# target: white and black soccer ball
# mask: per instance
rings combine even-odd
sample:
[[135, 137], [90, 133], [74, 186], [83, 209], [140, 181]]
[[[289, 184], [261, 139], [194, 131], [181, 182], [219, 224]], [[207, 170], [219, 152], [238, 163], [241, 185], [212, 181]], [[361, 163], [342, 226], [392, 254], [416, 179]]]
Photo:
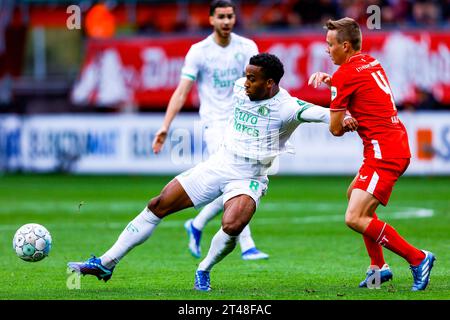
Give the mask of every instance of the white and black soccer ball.
[[43, 226], [39, 224], [34, 223], [30, 223], [24, 225], [17, 230], [14, 236], [13, 241], [13, 248], [19, 258], [26, 261], [31, 262], [36, 262], [41, 260], [48, 256], [51, 249], [52, 243], [52, 239], [50, 234], [48, 230]]

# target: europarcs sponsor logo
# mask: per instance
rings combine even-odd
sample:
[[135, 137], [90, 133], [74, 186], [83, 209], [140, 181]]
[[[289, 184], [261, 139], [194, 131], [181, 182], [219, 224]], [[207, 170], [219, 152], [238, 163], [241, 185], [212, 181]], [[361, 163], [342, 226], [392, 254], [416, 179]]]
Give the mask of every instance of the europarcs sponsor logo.
[[215, 68], [211, 71], [213, 72], [212, 77], [213, 75], [213, 84], [214, 88], [224, 88], [233, 87], [236, 80], [240, 78], [242, 76], [242, 72], [241, 72], [236, 68], [227, 68], [225, 69]]
[[253, 127], [254, 126], [258, 123], [258, 116], [255, 115], [248, 112], [237, 107], [235, 107], [234, 118], [234, 128], [236, 131], [245, 133], [250, 136], [257, 137], [259, 136], [259, 131], [258, 129]]

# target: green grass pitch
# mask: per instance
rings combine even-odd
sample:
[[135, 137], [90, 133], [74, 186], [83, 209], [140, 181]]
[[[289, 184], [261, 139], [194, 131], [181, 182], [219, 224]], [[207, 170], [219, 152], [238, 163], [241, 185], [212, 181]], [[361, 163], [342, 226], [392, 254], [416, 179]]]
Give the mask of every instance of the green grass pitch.
[[[403, 177], [398, 181], [388, 206], [377, 211], [379, 218], [391, 223], [412, 245], [435, 252], [437, 259], [427, 291], [411, 292], [412, 277], [406, 261], [385, 249], [385, 257], [394, 273], [394, 279], [378, 290], [358, 289], [358, 284], [363, 278], [369, 262], [361, 236], [347, 228], [343, 222], [346, 205], [345, 192], [352, 177], [271, 177], [268, 193], [263, 199], [251, 224], [253, 236], [259, 248], [271, 255], [266, 261], [241, 261], [239, 246], [212, 270], [211, 276], [213, 291], [206, 293], [193, 290], [194, 273], [199, 262], [188, 253], [187, 236], [183, 227], [183, 222], [197, 212], [192, 208], [168, 217], [162, 222], [148, 241], [136, 248], [120, 262], [108, 284], [88, 276], [79, 280], [66, 270], [66, 262], [84, 260], [92, 254], [101, 255], [113, 244], [119, 234], [131, 219], [143, 209], [149, 199], [156, 195], [171, 178], [163, 176], [100, 176], [32, 175], [5, 175], [0, 178], [0, 299], [59, 299], [82, 300], [102, 299], [199, 300], [231, 299], [270, 300], [401, 300], [405, 299], [444, 300], [450, 299], [450, 177]], [[12, 250], [12, 237], [19, 226], [31, 222], [40, 223], [49, 229], [53, 238], [53, 247], [49, 257], [37, 263], [21, 261]], [[201, 250], [205, 255], [212, 237], [219, 227], [221, 219], [217, 218], [205, 228]]]

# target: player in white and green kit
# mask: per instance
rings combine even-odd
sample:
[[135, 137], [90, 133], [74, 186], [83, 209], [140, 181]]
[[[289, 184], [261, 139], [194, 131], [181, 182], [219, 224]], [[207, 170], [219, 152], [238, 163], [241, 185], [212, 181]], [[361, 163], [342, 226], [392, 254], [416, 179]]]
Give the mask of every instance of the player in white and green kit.
[[[199, 113], [203, 130], [203, 139], [206, 145], [208, 155], [213, 154], [222, 142], [229, 112], [232, 108], [232, 95], [234, 82], [244, 75], [245, 67], [252, 56], [258, 53], [258, 48], [254, 41], [231, 32], [235, 23], [235, 14], [234, 5], [229, 1], [212, 1], [210, 8], [210, 21], [214, 28], [214, 32], [204, 40], [192, 45], [186, 56], [181, 75], [181, 80], [169, 103], [164, 121], [153, 142], [153, 149], [156, 154], [161, 150], [167, 136], [171, 122], [184, 104], [187, 96], [195, 82], [197, 82], [200, 104]], [[205, 206], [195, 218], [186, 221], [185, 227], [189, 235], [189, 250], [194, 257], [200, 258], [201, 254], [200, 243], [202, 231], [208, 222], [223, 210], [223, 199], [220, 197]], [[240, 235], [239, 240], [243, 260], [267, 259], [269, 255], [257, 249], [248, 225]]]
[[210, 291], [210, 270], [234, 249], [239, 235], [251, 219], [268, 185], [268, 169], [279, 154], [286, 151], [287, 141], [299, 124], [306, 122], [320, 122], [329, 123], [330, 114], [328, 109], [291, 97], [287, 91], [279, 87], [279, 82], [284, 73], [283, 65], [277, 57], [271, 54], [263, 53], [252, 57], [246, 69], [246, 77], [237, 81], [234, 87], [233, 106], [229, 113], [230, 117], [228, 122], [226, 138], [220, 149], [208, 159], [176, 177], [165, 186], [159, 195], [151, 200], [144, 209], [123, 231], [114, 245], [103, 255], [99, 258], [94, 257], [84, 262], [69, 262], [68, 267], [82, 274], [90, 274], [106, 281], [111, 277], [116, 264], [133, 248], [148, 239], [156, 227], [165, 216], [193, 206], [200, 207], [223, 194], [224, 208], [221, 228], [213, 238], [207, 255], [199, 265], [196, 271], [194, 288], [203, 291]]

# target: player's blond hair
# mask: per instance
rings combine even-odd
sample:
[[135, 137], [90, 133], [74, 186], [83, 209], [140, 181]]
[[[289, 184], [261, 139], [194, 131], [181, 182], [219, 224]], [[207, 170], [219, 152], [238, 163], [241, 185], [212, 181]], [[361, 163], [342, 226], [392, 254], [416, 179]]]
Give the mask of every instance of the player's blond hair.
[[357, 51], [361, 50], [362, 41], [362, 37], [361, 30], [359, 24], [355, 20], [351, 18], [346, 17], [338, 20], [328, 20], [325, 25], [324, 28], [328, 30], [337, 30], [337, 40], [340, 44], [347, 40], [351, 44], [353, 49]]

